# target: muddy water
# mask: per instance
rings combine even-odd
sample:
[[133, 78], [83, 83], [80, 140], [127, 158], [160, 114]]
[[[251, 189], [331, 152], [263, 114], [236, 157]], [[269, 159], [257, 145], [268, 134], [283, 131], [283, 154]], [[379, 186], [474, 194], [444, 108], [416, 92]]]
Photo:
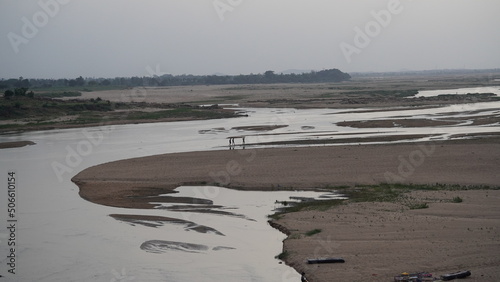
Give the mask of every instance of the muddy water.
[[[500, 132], [498, 123], [474, 125], [473, 119], [499, 114], [500, 102], [469, 104], [429, 109], [367, 112], [363, 109], [347, 110], [244, 109], [250, 117], [233, 119], [133, 125], [107, 126], [83, 129], [72, 129], [4, 135], [0, 136], [0, 142], [27, 140], [35, 141], [36, 145], [0, 150], [0, 187], [7, 187], [7, 172], [16, 172], [16, 228], [14, 233], [7, 229], [7, 190], [2, 188], [0, 199], [0, 275], [6, 281], [297, 281], [298, 273], [273, 258], [281, 251], [282, 234], [266, 225], [266, 217], [275, 207], [276, 200], [287, 200], [293, 194], [282, 192], [240, 192], [219, 188], [186, 187], [179, 189], [178, 195], [203, 198], [211, 202], [210, 211], [199, 212], [201, 207], [166, 207], [155, 210], [133, 210], [105, 207], [82, 200], [78, 195], [78, 189], [69, 179], [87, 167], [115, 160], [166, 153], [205, 150], [228, 149], [228, 137], [246, 136], [246, 143], [260, 143], [277, 141], [414, 134], [433, 134], [435, 138], [448, 139], [457, 134]], [[457, 125], [426, 128], [393, 127], [389, 128], [356, 128], [337, 126], [340, 121], [413, 118], [460, 119], [465, 120]], [[176, 218], [178, 222], [153, 219], [130, 221], [116, 220], [109, 214], [142, 215], [167, 218]], [[15, 237], [16, 275], [8, 274], [9, 237]], [[263, 125], [287, 125], [271, 130], [248, 130]], [[237, 139], [236, 149], [242, 149], [241, 139]]]

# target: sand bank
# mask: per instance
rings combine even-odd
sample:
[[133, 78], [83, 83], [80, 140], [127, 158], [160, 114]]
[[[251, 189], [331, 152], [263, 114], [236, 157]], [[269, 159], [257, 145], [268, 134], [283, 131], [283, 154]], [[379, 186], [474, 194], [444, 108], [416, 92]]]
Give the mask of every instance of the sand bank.
[[[403, 272], [429, 272], [438, 277], [443, 274], [463, 270], [471, 270], [472, 276], [466, 281], [500, 281], [500, 205], [500, 190], [479, 190], [477, 191], [416, 191], [407, 196], [428, 203], [429, 208], [411, 210], [401, 203], [352, 203], [324, 211], [312, 210], [286, 214], [277, 222], [288, 229], [290, 234], [284, 242], [284, 250], [288, 255], [285, 261], [299, 271], [305, 271], [310, 281], [393, 281], [392, 277]], [[343, 257], [346, 262], [342, 264], [307, 264], [306, 259], [319, 257]], [[315, 228], [322, 231], [312, 236], [304, 235]], [[464, 201], [460, 203], [452, 203], [453, 197], [460, 197]]]
[[[444, 183], [448, 184], [500, 186], [500, 144], [495, 137], [470, 141], [380, 145], [365, 145], [233, 150], [168, 154], [107, 163], [86, 169], [72, 179], [80, 188], [80, 195], [87, 200], [104, 205], [133, 208], [152, 208], [150, 201], [159, 202], [158, 194], [168, 193], [177, 186], [185, 184], [214, 184], [241, 189], [311, 189], [345, 185], [376, 184], [390, 181], [425, 184]], [[305, 270], [311, 281], [390, 281], [391, 277], [401, 272], [424, 271], [440, 274], [467, 269], [473, 272], [472, 281], [498, 281], [500, 277], [500, 236], [500, 190], [465, 191], [413, 192], [410, 196], [430, 204], [428, 209], [410, 210], [400, 203], [354, 203], [323, 211], [304, 211], [288, 214], [275, 222], [291, 233], [283, 248], [289, 256], [284, 260], [299, 271]], [[325, 256], [340, 256], [347, 260], [345, 264], [307, 265], [305, 259]], [[319, 233], [309, 237], [304, 234], [315, 229], [322, 229]], [[453, 197], [462, 197], [463, 203], [451, 203]]]
[[219, 185], [231, 188], [250, 189], [279, 189], [322, 188], [326, 186], [373, 184], [389, 182], [428, 184], [441, 183], [467, 185], [500, 185], [500, 175], [497, 170], [500, 165], [500, 144], [492, 137], [490, 141], [433, 143], [427, 144], [364, 145], [234, 150], [196, 152], [160, 155], [113, 162], [88, 168], [75, 176], [73, 180], [80, 188], [80, 195], [87, 200], [104, 205], [141, 208], [153, 206], [149, 202], [153, 200], [145, 198], [168, 192], [182, 184], [198, 184]]
[[31, 141], [16, 141], [12, 142], [1, 142], [0, 145], [0, 149], [16, 148], [21, 147], [32, 145], [36, 144], [35, 143]]

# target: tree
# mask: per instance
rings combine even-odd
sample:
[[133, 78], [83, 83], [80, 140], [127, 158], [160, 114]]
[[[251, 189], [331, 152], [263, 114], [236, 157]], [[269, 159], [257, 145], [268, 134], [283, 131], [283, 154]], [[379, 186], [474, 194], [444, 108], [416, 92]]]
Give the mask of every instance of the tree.
[[267, 82], [272, 82], [274, 80], [275, 76], [274, 71], [270, 70], [269, 70], [265, 72], [264, 75], [266, 79]]
[[16, 88], [14, 91], [14, 95], [17, 96], [26, 96], [26, 91], [27, 93], [28, 88], [22, 87], [20, 88]]
[[107, 86], [111, 84], [111, 83], [108, 79], [104, 79], [106, 80], [103, 80], [100, 84], [104, 86]]
[[80, 77], [76, 78], [76, 85], [79, 86], [84, 86], [85, 82], [85, 81], [81, 75]]
[[84, 86], [85, 82], [85, 81], [81, 75], [80, 77], [77, 77], [79, 78], [69, 80], [69, 86], [71, 87], [80, 86]]
[[10, 99], [13, 95], [14, 97], [14, 91], [10, 90], [6, 90], [4, 93], [4, 98], [6, 99]]
[[31, 85], [28, 79], [24, 79], [23, 77], [19, 77], [19, 78], [14, 84], [15, 87], [24, 88], [29, 88]]

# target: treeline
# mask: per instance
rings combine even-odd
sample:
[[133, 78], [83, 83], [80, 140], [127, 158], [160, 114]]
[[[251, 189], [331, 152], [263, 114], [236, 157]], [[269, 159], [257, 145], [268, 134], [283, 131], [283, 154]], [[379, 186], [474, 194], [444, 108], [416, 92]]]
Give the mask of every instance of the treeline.
[[337, 69], [327, 69], [329, 70], [313, 71], [308, 73], [296, 74], [277, 74], [273, 71], [267, 71], [262, 74], [236, 75], [169, 75], [142, 77], [93, 78], [84, 78], [81, 76], [74, 79], [26, 79], [22, 77], [15, 79], [0, 80], [0, 89], [23, 88], [37, 88], [91, 86], [95, 86], [99, 85], [104, 86], [125, 86], [129, 87], [142, 86], [171, 86], [194, 85], [244, 84], [288, 83], [309, 83], [332, 82], [339, 82], [349, 80], [352, 76]]

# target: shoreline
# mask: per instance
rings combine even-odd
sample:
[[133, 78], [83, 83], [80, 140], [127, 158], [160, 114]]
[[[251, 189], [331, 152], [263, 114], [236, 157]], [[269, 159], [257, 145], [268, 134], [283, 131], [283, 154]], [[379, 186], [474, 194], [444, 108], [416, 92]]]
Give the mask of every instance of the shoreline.
[[37, 143], [30, 141], [15, 141], [11, 142], [0, 142], [0, 149], [19, 148], [21, 147], [34, 145]]
[[431, 184], [486, 185], [495, 186], [500, 184], [500, 176], [496, 170], [500, 165], [500, 150], [500, 144], [496, 137], [473, 140], [369, 145], [353, 145], [273, 148], [195, 152], [168, 154], [116, 161], [91, 167], [79, 173], [72, 179], [80, 188], [80, 196], [92, 202], [109, 206], [151, 208], [147, 197], [168, 193], [178, 186], [187, 185], [211, 185], [237, 189], [260, 190], [310, 189], [336, 186], [373, 185], [392, 181], [405, 184]]
[[231, 118], [236, 118], [243, 117], [236, 114], [236, 111], [225, 109], [218, 112], [229, 112], [233, 113], [233, 116], [219, 117], [212, 118], [206, 117], [174, 117], [150, 119], [131, 119], [103, 120], [99, 122], [83, 123], [58, 123], [52, 122], [47, 124], [35, 125], [21, 125], [18, 127], [4, 127], [7, 125], [13, 125], [5, 123], [8, 121], [1, 121], [5, 124], [0, 124], [0, 135], [5, 134], [11, 134], [27, 132], [38, 131], [52, 130], [69, 129], [93, 127], [121, 125], [154, 123], [169, 122], [191, 121], [212, 119]]
[[[435, 277], [448, 273], [469, 270], [473, 273], [469, 281], [499, 281], [500, 271], [497, 266], [500, 262], [499, 252], [500, 208], [497, 203], [500, 199], [500, 190], [445, 190], [441, 191], [412, 191], [396, 202], [375, 202], [347, 203], [325, 210], [310, 209], [282, 215], [280, 219], [273, 221], [272, 226], [288, 235], [283, 244], [284, 261], [300, 273], [305, 272], [310, 281], [331, 281], [334, 276], [337, 281], [392, 281], [393, 277], [401, 273], [430, 272]], [[347, 262], [340, 264], [308, 264], [307, 259], [327, 258], [330, 257], [342, 257]], [[421, 209], [408, 209], [402, 202], [407, 198], [427, 202], [430, 207]], [[464, 201], [457, 204], [451, 199], [458, 197]], [[312, 230], [316, 230], [317, 234], [309, 235]]]
[[[65, 123], [49, 121], [45, 124], [36, 124], [30, 123], [26, 125], [13, 120], [13, 123], [9, 123], [10, 120], [2, 120], [0, 124], [0, 134], [7, 134], [51, 130], [80, 128], [117, 125], [140, 124], [167, 122], [189, 121], [213, 119], [226, 118], [235, 118], [244, 117], [244, 115], [238, 115], [236, 110], [222, 107], [219, 112], [233, 112], [234, 116], [217, 117], [213, 118], [207, 117], [170, 117], [150, 119], [123, 119], [111, 120], [103, 119], [99, 122], [79, 123]], [[405, 105], [401, 101], [378, 104], [372, 102], [361, 104], [344, 104], [332, 105], [328, 104], [308, 105], [307, 101], [293, 102], [295, 103], [275, 105], [271, 104], [266, 105], [260, 104], [245, 103], [240, 106], [242, 109], [247, 108], [274, 108], [313, 109], [350, 109], [367, 108], [366, 112], [386, 111], [392, 109], [396, 110], [403, 108], [423, 109], [453, 105], [469, 104], [469, 100], [449, 100], [439, 101], [438, 105], [433, 104], [419, 103], [415, 104], [409, 103]], [[417, 127], [422, 127], [430, 124], [435, 126], [437, 124], [455, 124], [459, 121], [447, 121], [433, 122], [424, 120], [415, 122], [412, 126], [416, 124]], [[362, 128], [376, 127], [375, 125], [371, 126], [358, 126], [359, 122], [341, 122], [340, 125]], [[479, 101], [480, 102], [496, 102], [497, 100]], [[148, 113], [147, 108], [143, 112]]]
[[[160, 194], [167, 194], [180, 185], [218, 185], [235, 189], [258, 190], [334, 189], [341, 186], [375, 185], [386, 181], [384, 174], [388, 172], [398, 175], [398, 167], [409, 174], [400, 182], [408, 184], [447, 184], [500, 186], [500, 176], [495, 172], [500, 165], [500, 143], [496, 137], [481, 139], [427, 143], [278, 148], [212, 151], [167, 154], [110, 162], [85, 169], [71, 180], [79, 186], [81, 197], [94, 203], [123, 208], [154, 208], [150, 202], [170, 201], [169, 197], [156, 197]], [[385, 281], [404, 271], [427, 271], [439, 274], [468, 269], [476, 280], [481, 275], [483, 281], [494, 281], [500, 277], [500, 273], [493, 265], [500, 263], [500, 237], [500, 208], [497, 204], [500, 197], [500, 190], [452, 191], [413, 191], [408, 196], [429, 203], [429, 208], [410, 210], [399, 202], [380, 202], [350, 203], [325, 210], [305, 210], [289, 213], [270, 221], [270, 225], [288, 235], [283, 244], [284, 261], [298, 271], [305, 271], [310, 281], [331, 281], [332, 277], [345, 281]], [[324, 265], [308, 265], [304, 260], [310, 257], [345, 257], [346, 264]], [[429, 153], [420, 165], [410, 170], [402, 160], [419, 151]], [[467, 264], [468, 253], [486, 255], [474, 255], [474, 263]], [[449, 203], [456, 196], [463, 198], [465, 203]], [[322, 231], [309, 237], [304, 234], [315, 229]], [[417, 252], [404, 252], [405, 248], [417, 249]], [[436, 259], [428, 260], [429, 255]]]

